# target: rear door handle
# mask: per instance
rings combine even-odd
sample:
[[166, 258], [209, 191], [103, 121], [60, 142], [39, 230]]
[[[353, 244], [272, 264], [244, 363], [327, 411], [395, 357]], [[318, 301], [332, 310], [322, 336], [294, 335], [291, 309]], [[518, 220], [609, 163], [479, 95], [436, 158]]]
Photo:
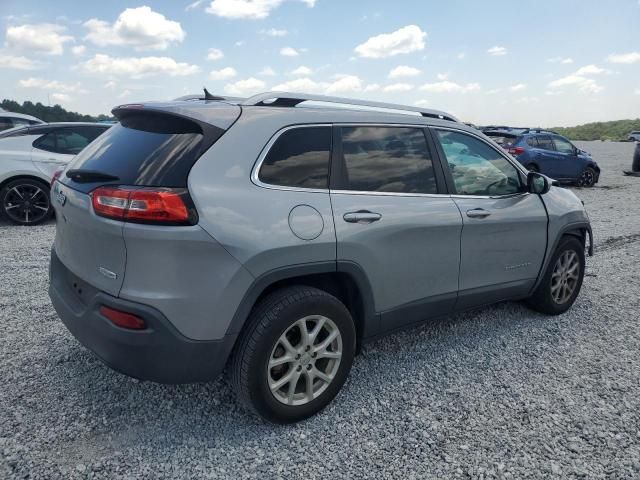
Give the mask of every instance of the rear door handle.
[[485, 218], [491, 215], [491, 212], [481, 208], [475, 208], [477, 209], [472, 209], [467, 211], [466, 214], [469, 218]]
[[381, 219], [382, 215], [378, 213], [372, 212], [365, 210], [361, 210], [356, 212], [349, 212], [344, 214], [343, 217], [344, 221], [350, 223], [354, 223], [367, 224], [375, 222]]

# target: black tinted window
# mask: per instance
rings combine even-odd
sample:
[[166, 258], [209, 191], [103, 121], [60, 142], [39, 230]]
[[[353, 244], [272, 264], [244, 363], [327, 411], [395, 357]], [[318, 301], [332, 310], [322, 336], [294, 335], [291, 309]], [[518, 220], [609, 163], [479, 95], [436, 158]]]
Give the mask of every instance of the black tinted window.
[[537, 135], [538, 144], [538, 148], [548, 150], [554, 150], [553, 142], [552, 141], [550, 136], [544, 135], [539, 135], [538, 137]]
[[342, 149], [346, 171], [344, 188], [348, 190], [380, 192], [409, 193], [437, 193], [436, 182], [431, 158], [422, 129], [399, 127], [342, 127]]
[[[202, 152], [203, 135], [200, 127], [193, 122], [166, 115], [140, 114], [121, 119], [121, 123], [114, 125], [82, 151], [70, 165], [69, 169], [94, 170], [118, 177], [118, 184], [175, 187], [186, 187], [188, 174], [191, 168]], [[216, 135], [220, 135], [224, 132], [220, 130]]]
[[13, 124], [9, 118], [3, 117], [4, 118], [0, 118], [0, 131], [6, 130], [12, 128], [13, 128]]
[[324, 189], [328, 187], [329, 164], [331, 145], [331, 127], [300, 127], [291, 129], [280, 135], [269, 151], [261, 166], [259, 173], [259, 179], [263, 182], [275, 185], [304, 188], [315, 188]]

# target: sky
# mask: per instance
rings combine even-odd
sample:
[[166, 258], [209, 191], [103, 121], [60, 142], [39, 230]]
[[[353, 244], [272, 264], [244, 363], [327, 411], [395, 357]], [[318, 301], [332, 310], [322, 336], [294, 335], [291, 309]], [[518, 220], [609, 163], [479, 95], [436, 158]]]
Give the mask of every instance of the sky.
[[0, 97], [61, 105], [66, 109], [91, 114], [108, 113], [116, 105], [138, 101], [167, 100], [207, 88], [212, 93], [242, 96], [273, 90], [316, 93], [421, 106], [443, 110], [476, 124], [505, 124], [523, 126], [566, 126], [598, 121], [640, 117], [640, 0], [521, 0], [517, 1], [433, 0], [144, 0], [78, 1], [0, 0]]

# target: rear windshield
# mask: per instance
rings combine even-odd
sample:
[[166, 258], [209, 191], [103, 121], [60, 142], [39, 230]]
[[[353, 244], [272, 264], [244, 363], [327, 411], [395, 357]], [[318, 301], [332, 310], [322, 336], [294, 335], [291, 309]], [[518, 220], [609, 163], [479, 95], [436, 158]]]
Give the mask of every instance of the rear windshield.
[[[201, 127], [196, 123], [179, 117], [157, 114], [134, 114], [121, 119], [120, 123], [115, 125], [92, 143], [73, 160], [68, 168], [73, 169], [96, 171], [117, 177], [112, 183], [129, 185], [175, 187], [186, 187], [188, 175], [191, 168], [203, 152], [204, 136]], [[76, 183], [65, 177], [64, 182]]]
[[498, 144], [504, 147], [507, 147], [515, 143], [518, 137], [518, 136], [510, 134], [499, 132], [485, 132], [485, 134]]

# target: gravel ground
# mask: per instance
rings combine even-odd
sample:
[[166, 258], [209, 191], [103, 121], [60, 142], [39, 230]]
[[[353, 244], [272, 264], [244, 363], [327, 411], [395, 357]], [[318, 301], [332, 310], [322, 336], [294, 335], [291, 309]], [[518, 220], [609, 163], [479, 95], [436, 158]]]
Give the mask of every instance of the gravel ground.
[[575, 191], [586, 203], [595, 228], [596, 256], [588, 260], [586, 282], [575, 306], [565, 315], [552, 318], [533, 313], [519, 303], [507, 303], [443, 320], [372, 343], [356, 360], [349, 380], [335, 402], [321, 414], [298, 425], [282, 427], [266, 424], [238, 409], [228, 385], [221, 380], [208, 384], [169, 386], [139, 382], [111, 371], [74, 340], [57, 318], [46, 294], [48, 254], [55, 233], [53, 224], [29, 228], [0, 225], [0, 478], [327, 478], [640, 478], [640, 313], [640, 179], [621, 176], [621, 170], [630, 166], [633, 145], [595, 142], [579, 145], [594, 154], [604, 171], [598, 187]]

